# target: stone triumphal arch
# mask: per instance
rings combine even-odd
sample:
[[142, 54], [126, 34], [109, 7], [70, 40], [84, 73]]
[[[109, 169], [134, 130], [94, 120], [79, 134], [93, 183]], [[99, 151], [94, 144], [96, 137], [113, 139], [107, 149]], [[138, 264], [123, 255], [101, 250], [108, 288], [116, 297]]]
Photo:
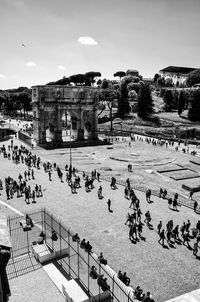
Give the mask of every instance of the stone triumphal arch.
[[[72, 137], [75, 142], [83, 142], [93, 143], [98, 140], [98, 134], [97, 129], [98, 121], [97, 117], [98, 101], [98, 88], [94, 87], [68, 86], [55, 85], [57, 86], [32, 86], [32, 93], [33, 117], [33, 136], [37, 143], [46, 146], [57, 147], [67, 145], [67, 142], [63, 142], [62, 136], [63, 116], [70, 116], [70, 142]], [[47, 138], [47, 128], [51, 134], [51, 141], [49, 142]]]

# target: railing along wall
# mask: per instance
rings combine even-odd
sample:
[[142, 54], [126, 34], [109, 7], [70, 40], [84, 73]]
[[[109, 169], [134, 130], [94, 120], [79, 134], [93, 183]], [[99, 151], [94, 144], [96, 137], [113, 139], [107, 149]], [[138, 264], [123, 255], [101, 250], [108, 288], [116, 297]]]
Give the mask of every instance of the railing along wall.
[[[46, 236], [46, 242], [52, 251], [58, 252], [67, 247], [69, 251], [69, 256], [65, 257], [60, 257], [56, 260], [57, 264], [66, 272], [69, 277], [75, 279], [85, 290], [91, 299], [91, 302], [99, 302], [105, 295], [109, 295], [112, 301], [121, 302], [134, 302], [138, 301], [134, 297], [134, 291], [132, 287], [129, 287], [119, 280], [114, 270], [107, 265], [103, 265], [98, 260], [96, 253], [89, 253], [80, 248], [80, 243], [72, 241], [73, 232], [71, 229], [66, 227], [45, 209], [34, 213], [30, 213], [29, 215], [33, 221], [34, 227], [28, 231], [24, 231], [20, 224], [21, 220], [25, 219], [25, 216], [9, 217], [7, 221], [10, 233], [12, 244], [12, 254], [11, 258], [12, 270], [11, 265], [8, 274], [9, 279], [14, 278], [20, 275], [20, 269], [25, 270], [25, 268], [17, 268], [17, 260], [24, 255], [31, 255], [31, 250], [32, 242], [36, 241], [42, 229]], [[98, 276], [104, 275], [107, 279], [107, 284], [106, 291], [98, 284], [97, 279], [91, 278], [90, 274], [92, 266], [96, 267]], [[51, 239], [52, 230], [56, 231], [58, 238], [57, 242]]]

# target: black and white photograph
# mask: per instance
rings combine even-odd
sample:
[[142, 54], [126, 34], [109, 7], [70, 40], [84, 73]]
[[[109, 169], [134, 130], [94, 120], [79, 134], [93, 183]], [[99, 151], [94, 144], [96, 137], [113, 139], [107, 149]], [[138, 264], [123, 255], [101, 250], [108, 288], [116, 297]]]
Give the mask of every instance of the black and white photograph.
[[0, 302], [189, 302], [200, 302], [200, 55], [200, 0], [28, 0], [0, 0]]

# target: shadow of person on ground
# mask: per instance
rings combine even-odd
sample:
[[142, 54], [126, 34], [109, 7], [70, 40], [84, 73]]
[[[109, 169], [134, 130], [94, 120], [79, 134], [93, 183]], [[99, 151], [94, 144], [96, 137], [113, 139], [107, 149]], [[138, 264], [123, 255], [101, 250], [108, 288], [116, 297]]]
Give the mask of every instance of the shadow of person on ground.
[[177, 249], [176, 248], [173, 242], [170, 242], [169, 245], [170, 249], [171, 248]]
[[158, 241], [159, 245], [161, 245], [163, 248], [168, 249], [170, 248], [166, 245], [164, 244], [162, 244], [159, 242]]
[[148, 227], [150, 230], [154, 230], [154, 228], [152, 224], [149, 224]]
[[182, 240], [180, 239], [176, 239], [175, 242], [176, 244], [181, 245], [182, 245]]

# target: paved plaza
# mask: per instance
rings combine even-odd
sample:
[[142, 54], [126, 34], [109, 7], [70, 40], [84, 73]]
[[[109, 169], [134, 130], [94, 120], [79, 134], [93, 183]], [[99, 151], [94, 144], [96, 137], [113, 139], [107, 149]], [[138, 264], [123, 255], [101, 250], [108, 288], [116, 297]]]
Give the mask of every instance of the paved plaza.
[[[144, 192], [134, 191], [140, 200], [143, 222], [145, 212], [149, 210], [152, 217], [153, 231], [144, 226], [143, 233], [145, 240], [141, 240], [135, 244], [131, 243], [128, 236], [129, 230], [125, 223], [127, 213], [132, 211], [129, 207], [130, 201], [124, 198], [124, 187], [119, 185], [116, 190], [111, 190], [109, 182], [103, 181], [94, 183], [95, 188], [89, 193], [85, 192], [84, 182], [81, 177], [81, 188], [77, 190], [77, 194], [72, 194], [70, 188], [63, 177], [64, 183], [59, 180], [56, 172], [52, 172], [52, 181], [50, 182], [48, 176], [41, 167], [40, 171], [35, 169], [35, 180], [27, 181], [33, 189], [36, 184], [41, 184], [43, 189], [43, 197], [37, 198], [37, 203], [27, 205], [23, 197], [7, 200], [5, 190], [1, 191], [1, 200], [22, 213], [33, 212], [42, 207], [46, 208], [62, 221], [64, 225], [79, 233], [80, 237], [90, 241], [94, 250], [98, 255], [102, 250], [109, 264], [116, 272], [119, 270], [126, 271], [131, 280], [131, 285], [134, 289], [138, 285], [145, 291], [150, 291], [156, 301], [161, 302], [199, 288], [200, 275], [199, 270], [199, 261], [186, 246], [176, 244], [174, 248], [164, 248], [158, 244], [157, 224], [162, 220], [164, 228], [169, 220], [173, 219], [174, 225], [183, 223], [190, 219], [191, 227], [195, 227], [200, 216], [194, 213], [192, 209], [185, 207], [178, 207], [179, 212], [168, 209], [167, 201], [153, 196], [151, 205], [147, 203]], [[95, 169], [105, 176], [114, 176], [118, 179], [125, 180], [128, 176], [136, 184], [142, 184], [148, 187], [158, 189], [162, 186], [172, 193], [177, 192], [187, 195], [181, 188], [181, 183], [157, 173], [158, 166], [162, 168], [171, 163], [188, 163], [191, 155], [175, 151], [174, 147], [154, 146], [138, 140], [129, 146], [128, 141], [117, 142], [112, 146], [102, 146], [72, 149], [72, 156], [73, 165], [80, 170], [90, 172]], [[62, 168], [69, 163], [69, 150], [62, 149], [49, 151], [39, 148], [34, 148], [33, 152], [41, 157], [42, 161], [56, 163]], [[0, 154], [1, 176], [2, 180], [9, 175], [15, 179], [28, 168], [23, 164], [15, 164]], [[9, 215], [17, 215], [12, 209], [0, 204], [1, 211]], [[97, 196], [97, 189], [102, 185], [104, 199], [99, 200]], [[132, 163], [134, 172], [127, 172], [128, 161]], [[113, 213], [108, 212], [107, 199], [111, 198], [111, 207]], [[11, 292], [15, 289], [14, 281], [11, 281]], [[19, 140], [14, 140], [14, 144], [22, 144]], [[198, 194], [194, 194], [194, 198], [198, 198]], [[190, 244], [193, 246], [193, 239]], [[9, 144], [8, 140], [5, 145]]]

